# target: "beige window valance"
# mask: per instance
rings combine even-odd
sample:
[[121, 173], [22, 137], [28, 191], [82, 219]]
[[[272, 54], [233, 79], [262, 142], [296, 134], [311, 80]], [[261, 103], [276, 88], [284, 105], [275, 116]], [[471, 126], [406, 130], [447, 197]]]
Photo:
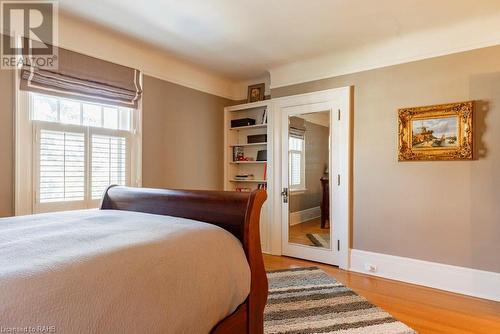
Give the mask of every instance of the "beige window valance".
[[305, 134], [305, 129], [302, 129], [294, 127], [290, 127], [289, 132], [290, 137], [301, 139], [303, 139]]
[[22, 67], [20, 89], [25, 90], [95, 102], [133, 108], [137, 108], [138, 102], [142, 94], [142, 88], [140, 82], [140, 71], [135, 69], [113, 63], [64, 49], [58, 47], [58, 64], [57, 69], [28, 66]]

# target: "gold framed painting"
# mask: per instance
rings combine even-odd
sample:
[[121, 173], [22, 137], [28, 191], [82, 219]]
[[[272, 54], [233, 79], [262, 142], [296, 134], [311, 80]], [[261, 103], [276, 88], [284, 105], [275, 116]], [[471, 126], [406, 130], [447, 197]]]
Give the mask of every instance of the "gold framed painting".
[[398, 161], [404, 161], [460, 160], [473, 160], [473, 115], [474, 101], [463, 102], [411, 108], [403, 108], [398, 110], [399, 120], [399, 150]]
[[259, 83], [261, 84], [257, 84], [248, 86], [247, 102], [249, 103], [254, 102], [261, 101], [265, 99], [265, 83]]

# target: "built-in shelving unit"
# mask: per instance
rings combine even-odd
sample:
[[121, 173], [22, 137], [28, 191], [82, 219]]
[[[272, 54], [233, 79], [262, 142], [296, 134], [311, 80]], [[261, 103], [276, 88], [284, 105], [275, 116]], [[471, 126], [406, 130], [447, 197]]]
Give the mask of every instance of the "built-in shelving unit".
[[[252, 191], [256, 189], [266, 189], [268, 193], [268, 199], [262, 208], [261, 219], [261, 232], [269, 228], [272, 207], [271, 202], [272, 182], [271, 184], [272, 150], [272, 135], [270, 131], [272, 122], [271, 107], [271, 102], [270, 100], [256, 102], [227, 107], [224, 110], [224, 189], [231, 191]], [[247, 118], [255, 120], [255, 124], [246, 126], [236, 127], [231, 127], [231, 120]], [[253, 135], [267, 135], [267, 141], [253, 143], [248, 141], [248, 137]], [[258, 151], [267, 150], [267, 161], [262, 161], [258, 160]], [[267, 250], [267, 237], [268, 233], [261, 233], [263, 250]], [[248, 175], [247, 179], [237, 178], [237, 175]], [[240, 152], [240, 159], [236, 159], [236, 152]], [[267, 117], [263, 117], [266, 112]]]
[[[267, 139], [272, 138], [268, 132], [269, 108], [270, 104], [269, 101], [259, 101], [225, 108], [225, 190], [246, 191], [251, 191], [258, 188], [267, 188], [267, 178], [269, 165], [268, 161], [257, 160], [259, 151], [267, 150], [268, 154], [271, 148], [269, 141], [253, 143], [247, 137], [254, 135], [267, 135]], [[231, 121], [245, 118], [255, 120], [255, 124], [236, 127], [231, 126]], [[248, 175], [248, 179], [236, 178], [237, 175]]]

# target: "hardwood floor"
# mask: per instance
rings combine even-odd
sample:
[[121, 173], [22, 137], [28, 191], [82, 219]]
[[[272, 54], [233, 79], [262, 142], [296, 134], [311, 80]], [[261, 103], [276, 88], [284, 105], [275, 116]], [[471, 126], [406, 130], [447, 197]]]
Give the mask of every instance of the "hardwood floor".
[[321, 229], [320, 217], [312, 220], [291, 226], [290, 225], [289, 232], [289, 239], [290, 243], [296, 243], [306, 245], [313, 246], [313, 244], [307, 236], [308, 233], [315, 234], [329, 234], [330, 232], [328, 225], [323, 229]]
[[317, 266], [336, 279], [366, 298], [371, 302], [387, 311], [396, 318], [414, 329], [420, 334], [433, 333], [444, 333], [463, 334], [468, 333], [493, 334], [500, 333], [500, 303], [451, 293], [439, 290], [361, 274], [344, 271], [332, 266], [287, 257], [264, 255], [264, 259], [266, 270], [284, 269], [288, 268]]

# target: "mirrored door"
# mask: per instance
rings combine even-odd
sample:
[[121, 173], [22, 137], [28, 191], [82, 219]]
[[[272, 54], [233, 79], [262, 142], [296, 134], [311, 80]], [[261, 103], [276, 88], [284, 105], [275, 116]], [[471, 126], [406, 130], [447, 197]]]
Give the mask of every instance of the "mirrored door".
[[325, 263], [335, 264], [334, 248], [332, 244], [331, 197], [330, 189], [331, 153], [331, 109], [329, 105], [317, 104], [290, 108], [283, 113], [283, 130], [282, 179], [283, 203], [282, 207], [283, 229], [283, 254]]

